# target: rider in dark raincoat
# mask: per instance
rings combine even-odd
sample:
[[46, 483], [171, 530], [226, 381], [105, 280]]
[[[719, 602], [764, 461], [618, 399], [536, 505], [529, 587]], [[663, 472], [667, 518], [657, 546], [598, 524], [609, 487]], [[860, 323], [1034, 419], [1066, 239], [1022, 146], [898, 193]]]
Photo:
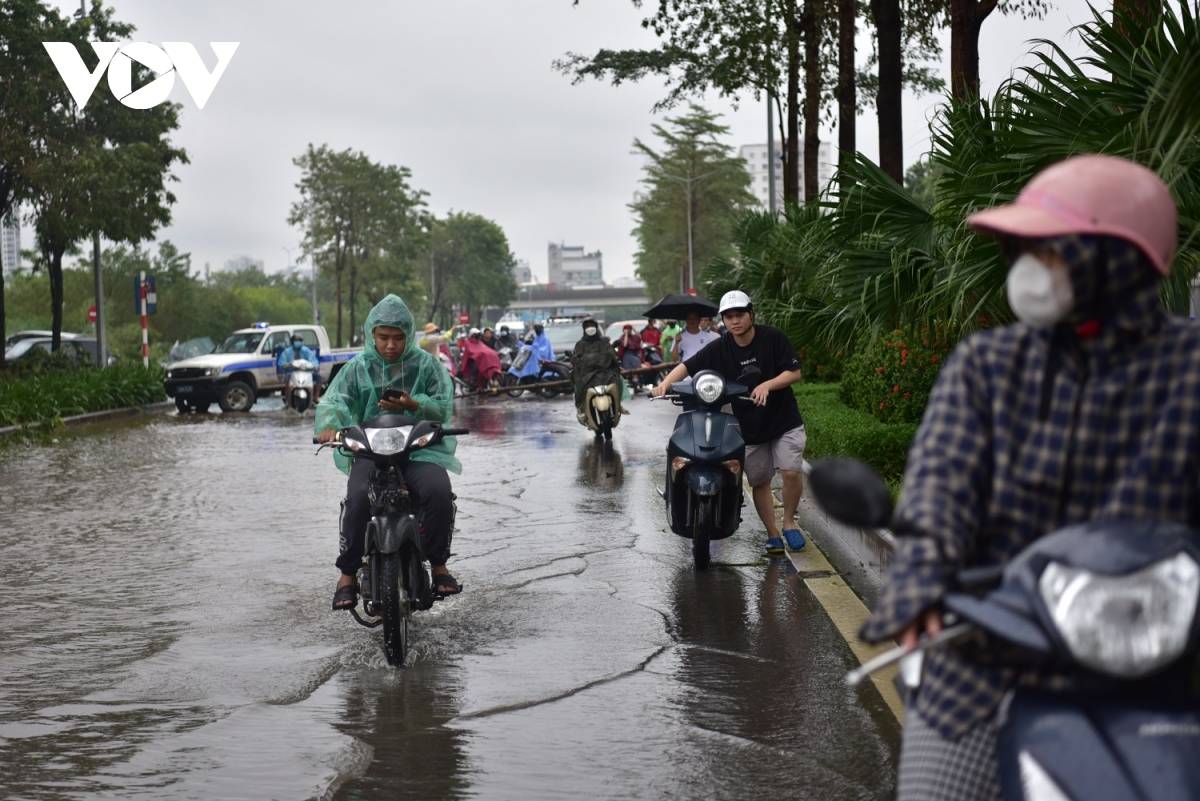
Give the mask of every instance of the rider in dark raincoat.
[[574, 346], [571, 359], [572, 376], [574, 380], [574, 393], [577, 412], [582, 416], [587, 387], [618, 383], [621, 388], [621, 398], [625, 400], [628, 396], [620, 371], [621, 367], [611, 342], [603, 336], [595, 319], [589, 317], [582, 321], [584, 336]]

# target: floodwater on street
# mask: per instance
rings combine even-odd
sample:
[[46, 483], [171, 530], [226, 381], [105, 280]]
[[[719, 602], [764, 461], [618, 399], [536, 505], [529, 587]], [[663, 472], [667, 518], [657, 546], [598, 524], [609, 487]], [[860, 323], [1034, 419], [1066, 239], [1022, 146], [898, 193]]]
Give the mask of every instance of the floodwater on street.
[[875, 690], [849, 691], [840, 680], [854, 657], [788, 560], [760, 558], [764, 531], [748, 503], [740, 532], [713, 547], [714, 567], [700, 574], [691, 567], [690, 542], [669, 532], [659, 494], [674, 407], [637, 397], [607, 446], [577, 424], [569, 399], [458, 399], [455, 422], [474, 432], [458, 440], [464, 475], [452, 476], [459, 507], [451, 568], [466, 592], [413, 616], [413, 650], [403, 670], [385, 665], [380, 634], [328, 610], [336, 578], [338, 505], [346, 485], [327, 452], [314, 457], [311, 413], [302, 420], [265, 400], [249, 414], [158, 415], [142, 421], [68, 431], [56, 445], [0, 450], [0, 797], [7, 799], [151, 798], [156, 799], [878, 799], [893, 789], [899, 726]]

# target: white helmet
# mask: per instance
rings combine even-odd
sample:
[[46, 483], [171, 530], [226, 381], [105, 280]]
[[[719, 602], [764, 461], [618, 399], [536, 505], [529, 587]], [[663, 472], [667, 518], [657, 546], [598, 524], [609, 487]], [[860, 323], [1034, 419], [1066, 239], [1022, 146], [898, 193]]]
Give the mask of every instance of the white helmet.
[[480, 329], [476, 327], [472, 327], [469, 331], [469, 336], [476, 336], [481, 334]]
[[724, 294], [721, 298], [719, 304], [719, 313], [722, 314], [729, 310], [738, 309], [748, 309], [752, 307], [751, 300], [747, 294], [738, 290], [733, 290]]

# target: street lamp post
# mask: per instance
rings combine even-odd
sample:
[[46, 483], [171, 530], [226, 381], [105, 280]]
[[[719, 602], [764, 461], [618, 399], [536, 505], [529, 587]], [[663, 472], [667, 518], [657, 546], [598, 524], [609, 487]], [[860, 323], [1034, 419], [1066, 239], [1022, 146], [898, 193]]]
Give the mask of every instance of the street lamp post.
[[686, 176], [678, 176], [667, 173], [657, 168], [651, 168], [652, 172], [662, 177], [680, 184], [685, 188], [685, 195], [687, 207], [688, 278], [688, 287], [681, 287], [681, 292], [694, 286], [692, 215], [692, 185], [715, 173], [715, 171], [710, 171], [697, 176], [692, 176], [690, 170]]

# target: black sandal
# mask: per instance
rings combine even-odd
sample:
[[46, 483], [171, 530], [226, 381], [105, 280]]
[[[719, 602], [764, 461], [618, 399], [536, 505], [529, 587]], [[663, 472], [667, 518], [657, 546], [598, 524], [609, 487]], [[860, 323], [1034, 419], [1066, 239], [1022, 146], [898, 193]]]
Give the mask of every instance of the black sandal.
[[356, 608], [358, 597], [358, 589], [356, 585], [352, 584], [348, 584], [337, 588], [332, 603], [332, 611], [346, 611]]
[[[436, 574], [432, 576], [433, 594], [439, 598], [443, 598], [458, 594], [462, 591], [462, 587], [452, 575], [447, 572], [442, 574]], [[440, 587], [451, 587], [450, 591], [442, 591]]]

